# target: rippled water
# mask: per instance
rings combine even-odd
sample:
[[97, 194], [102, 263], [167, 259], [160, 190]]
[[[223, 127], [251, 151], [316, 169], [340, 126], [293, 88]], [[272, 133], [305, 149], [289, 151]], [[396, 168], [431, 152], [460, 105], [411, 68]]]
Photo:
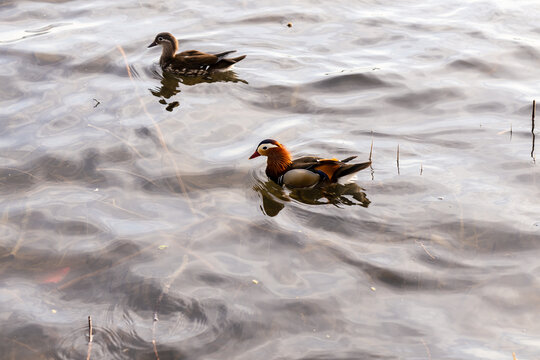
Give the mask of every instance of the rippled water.
[[[534, 359], [540, 354], [540, 262], [540, 186], [531, 116], [533, 98], [540, 99], [540, 5], [535, 1], [299, 1], [295, 3], [266, 1], [5, 1], [0, 6], [3, 21], [0, 25], [0, 194], [0, 352], [5, 359], [508, 359]], [[274, 138], [287, 145], [293, 154], [369, 158], [371, 143], [373, 168], [359, 173], [355, 183], [320, 190], [286, 191], [265, 179], [263, 160], [246, 160], [263, 138]], [[157, 65], [159, 50], [145, 48], [161, 30], [177, 34], [181, 48], [215, 52], [233, 49], [248, 56], [233, 71], [210, 78], [176, 78], [163, 74]], [[89, 346], [87, 316], [93, 317], [93, 339]]]

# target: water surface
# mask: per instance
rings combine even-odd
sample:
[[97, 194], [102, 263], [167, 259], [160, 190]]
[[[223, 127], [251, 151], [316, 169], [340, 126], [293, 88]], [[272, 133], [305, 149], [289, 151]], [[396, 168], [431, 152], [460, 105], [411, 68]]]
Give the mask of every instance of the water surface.
[[[2, 3], [0, 31], [0, 235], [0, 351], [6, 359], [372, 359], [494, 359], [534, 359], [540, 352], [539, 291], [540, 190], [531, 120], [532, 99], [539, 99], [540, 47], [539, 5], [533, 1], [331, 1], [272, 2], [268, 1], [65, 1], [9, 1]], [[368, 159], [372, 143], [372, 168], [359, 173], [354, 183], [323, 190], [285, 191], [266, 179], [263, 160], [247, 160], [261, 139], [276, 138], [295, 154]], [[233, 49], [248, 56], [232, 72], [209, 78], [175, 78], [162, 73], [158, 66], [159, 50], [145, 48], [161, 30], [177, 35], [181, 48], [217, 52]], [[92, 316], [94, 335], [89, 348], [87, 316]]]

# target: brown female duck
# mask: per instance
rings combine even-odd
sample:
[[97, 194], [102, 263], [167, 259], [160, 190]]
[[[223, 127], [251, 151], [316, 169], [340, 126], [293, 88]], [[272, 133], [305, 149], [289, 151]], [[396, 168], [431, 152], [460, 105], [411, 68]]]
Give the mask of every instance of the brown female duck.
[[345, 164], [357, 157], [353, 156], [340, 161], [336, 159], [325, 159], [311, 156], [303, 157], [293, 160], [287, 149], [277, 141], [272, 139], [266, 139], [260, 143], [250, 159], [263, 155], [268, 157], [266, 171], [267, 176], [279, 185], [285, 185], [292, 188], [308, 187], [320, 184], [330, 183], [334, 183], [344, 176], [350, 175], [370, 166], [371, 161], [355, 164]]
[[246, 55], [233, 58], [226, 58], [226, 56], [237, 50], [228, 51], [216, 54], [210, 54], [194, 50], [185, 51], [177, 54], [178, 46], [178, 41], [171, 33], [163, 32], [156, 35], [155, 39], [148, 47], [153, 47], [158, 45], [162, 45], [162, 52], [160, 60], [160, 65], [163, 70], [176, 73], [181, 75], [194, 76], [200, 76], [215, 71], [225, 70], [246, 57]]

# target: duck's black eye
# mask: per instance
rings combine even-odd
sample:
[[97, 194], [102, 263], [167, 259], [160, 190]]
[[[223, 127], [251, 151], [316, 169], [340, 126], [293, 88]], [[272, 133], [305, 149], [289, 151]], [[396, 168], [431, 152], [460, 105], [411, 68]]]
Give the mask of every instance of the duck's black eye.
[[261, 149], [266, 150], [267, 150], [267, 146], [265, 146]]
[[158, 41], [163, 41], [163, 37], [158, 37]]

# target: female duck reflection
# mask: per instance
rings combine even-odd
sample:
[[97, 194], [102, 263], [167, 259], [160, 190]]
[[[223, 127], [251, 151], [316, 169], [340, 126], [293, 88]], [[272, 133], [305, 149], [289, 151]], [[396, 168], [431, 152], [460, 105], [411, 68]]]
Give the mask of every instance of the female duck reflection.
[[[265, 213], [270, 216], [276, 216], [284, 206], [282, 201], [289, 201], [288, 197], [307, 204], [319, 205], [323, 204], [368, 206], [370, 202], [361, 188], [356, 183], [339, 184], [338, 181], [352, 177], [357, 172], [370, 166], [370, 161], [361, 163], [349, 164], [356, 156], [350, 157], [340, 161], [336, 159], [326, 159], [310, 156], [292, 160], [291, 155], [285, 147], [275, 140], [267, 138], [260, 143], [250, 159], [260, 156], [268, 156], [266, 173], [270, 180], [264, 184], [260, 184], [254, 187], [256, 191], [260, 192], [263, 198], [263, 205]], [[287, 197], [282, 187], [283, 184], [292, 190]]]
[[248, 82], [238, 77], [234, 71], [230, 70], [226, 72], [216, 72], [211, 74], [199, 76], [183, 76], [167, 72], [163, 72], [162, 76], [155, 69], [153, 72], [155, 78], [160, 79], [161, 85], [153, 89], [149, 89], [150, 93], [159, 98], [159, 103], [166, 106], [166, 110], [171, 112], [181, 104], [177, 101], [172, 101], [168, 102], [167, 100], [172, 98], [177, 94], [181, 92], [179, 85], [192, 86], [201, 83], [226, 82], [240, 82], [248, 84]]

